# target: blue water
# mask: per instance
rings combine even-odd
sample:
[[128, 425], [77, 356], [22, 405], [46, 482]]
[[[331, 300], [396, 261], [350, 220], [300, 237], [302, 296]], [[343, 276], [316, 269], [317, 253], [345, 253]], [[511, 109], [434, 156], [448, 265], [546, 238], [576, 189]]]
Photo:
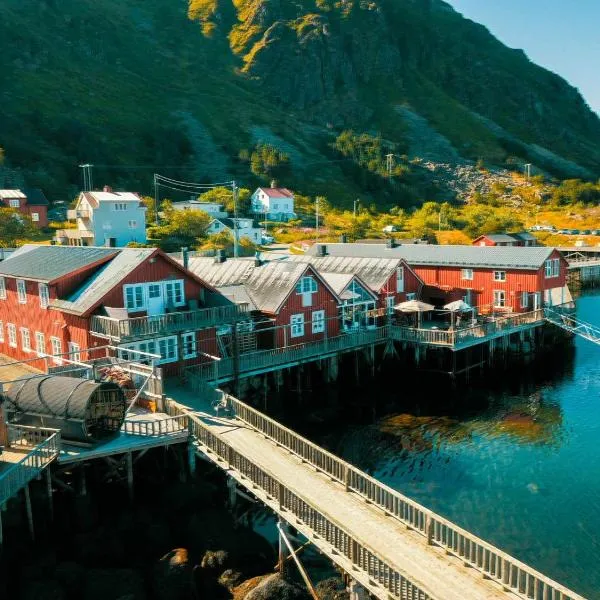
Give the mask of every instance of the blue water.
[[[469, 409], [427, 410], [425, 415], [413, 410], [385, 417], [373, 425], [353, 428], [344, 437], [337, 451], [390, 485], [591, 599], [600, 599], [600, 347], [582, 339], [575, 339], [573, 354], [559, 345], [549, 361], [557, 366], [544, 375], [531, 378], [530, 366], [522, 365], [509, 371], [505, 390], [465, 390], [464, 397]], [[588, 296], [578, 299], [578, 316], [600, 326], [600, 296]], [[469, 395], [485, 395], [483, 408], [472, 409]], [[519, 381], [528, 379], [528, 383], [519, 386]]]

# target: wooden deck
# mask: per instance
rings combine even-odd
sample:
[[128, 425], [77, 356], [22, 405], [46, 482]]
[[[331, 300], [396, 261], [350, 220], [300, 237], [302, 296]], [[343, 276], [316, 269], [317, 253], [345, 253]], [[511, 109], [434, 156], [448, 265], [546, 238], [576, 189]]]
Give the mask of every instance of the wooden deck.
[[[218, 418], [210, 409], [190, 411], [179, 403], [170, 402], [170, 411], [176, 414], [189, 414], [192, 437], [198, 451], [222, 469], [232, 478], [299, 531], [320, 550], [377, 598], [411, 600], [484, 600], [516, 598], [542, 600], [584, 600], [580, 596], [463, 529], [365, 474], [356, 468], [232, 397], [228, 397], [228, 403], [235, 416]], [[191, 403], [197, 408], [203, 404], [202, 399], [193, 398]], [[178, 399], [186, 401], [190, 394], [182, 394]]]

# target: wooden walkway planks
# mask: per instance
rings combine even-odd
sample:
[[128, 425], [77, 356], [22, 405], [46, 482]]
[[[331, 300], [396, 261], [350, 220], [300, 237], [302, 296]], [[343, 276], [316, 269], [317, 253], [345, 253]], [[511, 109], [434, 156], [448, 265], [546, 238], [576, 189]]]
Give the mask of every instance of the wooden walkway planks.
[[[362, 541], [366, 547], [375, 549], [380, 559], [401, 573], [405, 573], [408, 579], [431, 598], [449, 600], [510, 598], [516, 596], [504, 591], [497, 583], [482, 578], [481, 573], [463, 566], [462, 562], [445, 554], [443, 549], [427, 545], [426, 539], [418, 533], [411, 531], [399, 522], [386, 516], [380, 509], [368, 504], [356, 494], [345, 492], [343, 487], [263, 436], [238, 419], [218, 419], [202, 413], [196, 413], [206, 427], [242, 455], [271, 474], [274, 479], [286, 482], [285, 486], [310, 505], [315, 507], [354, 538]], [[387, 598], [389, 592], [376, 585], [370, 589], [381, 598]], [[247, 485], [250, 492], [256, 492], [252, 485]], [[324, 551], [328, 553], [331, 547], [326, 544]], [[294, 517], [288, 521], [294, 526]], [[319, 540], [313, 540], [318, 547]]]

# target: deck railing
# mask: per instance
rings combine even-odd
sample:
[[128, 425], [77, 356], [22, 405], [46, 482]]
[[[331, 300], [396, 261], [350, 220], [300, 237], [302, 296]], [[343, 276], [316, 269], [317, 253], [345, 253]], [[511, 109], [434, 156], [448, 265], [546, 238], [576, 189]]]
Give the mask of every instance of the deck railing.
[[417, 342], [432, 345], [458, 348], [477, 340], [482, 341], [486, 339], [490, 339], [514, 329], [518, 329], [528, 325], [544, 323], [545, 318], [544, 309], [498, 318], [494, 320], [468, 327], [453, 330], [419, 329], [392, 325], [391, 330], [391, 335], [394, 340], [398, 341]]
[[188, 418], [184, 415], [176, 415], [167, 418], [143, 421], [133, 420], [125, 421], [121, 428], [121, 432], [130, 435], [134, 435], [148, 437], [170, 436], [178, 434], [187, 434], [188, 428]]
[[56, 430], [10, 424], [8, 427], [9, 447], [5, 449], [9, 453], [11, 449], [18, 450], [29, 450], [19, 462], [13, 464], [0, 473], [0, 506], [13, 497], [31, 481], [36, 478], [53, 460], [57, 458], [60, 450], [60, 432]]
[[[382, 327], [342, 335], [320, 341], [242, 354], [237, 359], [238, 370], [241, 375], [266, 370], [282, 365], [294, 365], [314, 358], [326, 356], [347, 350], [385, 341], [389, 338], [388, 327]], [[235, 364], [234, 359], [228, 358], [202, 365], [193, 366], [186, 369], [186, 376], [199, 381], [223, 381], [233, 377], [235, 373]]]
[[248, 305], [244, 304], [231, 305], [187, 311], [175, 312], [152, 316], [137, 317], [121, 319], [98, 315], [94, 315], [91, 319], [90, 330], [93, 335], [108, 338], [115, 341], [122, 341], [161, 335], [166, 335], [188, 330], [192, 331], [201, 328], [230, 323], [248, 314]]
[[[316, 469], [344, 486], [346, 491], [355, 493], [427, 539], [428, 543], [438, 546], [524, 600], [585, 600], [581, 596], [552, 580], [536, 570], [373, 478], [352, 465], [249, 406], [231, 396], [226, 397], [237, 418]], [[332, 530], [333, 541], [337, 539], [339, 529], [340, 541], [335, 547], [362, 569], [368, 566], [370, 576], [374, 577], [395, 595], [401, 596], [396, 590], [401, 575], [383, 563], [372, 549], [362, 547], [359, 540], [353, 540], [336, 524], [328, 524], [328, 519], [285, 487], [284, 482], [275, 480], [257, 465], [251, 463], [208, 429], [201, 420], [189, 414], [192, 423], [191, 430], [198, 440], [230, 464], [234, 465], [270, 495], [280, 499], [282, 505], [303, 520], [307, 518], [312, 529], [321, 535]]]

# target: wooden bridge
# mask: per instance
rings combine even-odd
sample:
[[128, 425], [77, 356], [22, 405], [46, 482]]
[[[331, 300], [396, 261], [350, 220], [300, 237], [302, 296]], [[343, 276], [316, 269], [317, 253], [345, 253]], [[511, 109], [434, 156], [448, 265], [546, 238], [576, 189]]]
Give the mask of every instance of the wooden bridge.
[[193, 411], [173, 401], [168, 401], [171, 414], [187, 415], [190, 423], [191, 448], [226, 472], [231, 479], [271, 509], [283, 520], [302, 534], [367, 592], [382, 600], [397, 598], [404, 600], [483, 600], [519, 598], [532, 600], [584, 600], [579, 595], [504, 552], [383, 484], [346, 462], [231, 396], [226, 396], [226, 404], [231, 416], [216, 417], [209, 412]]

